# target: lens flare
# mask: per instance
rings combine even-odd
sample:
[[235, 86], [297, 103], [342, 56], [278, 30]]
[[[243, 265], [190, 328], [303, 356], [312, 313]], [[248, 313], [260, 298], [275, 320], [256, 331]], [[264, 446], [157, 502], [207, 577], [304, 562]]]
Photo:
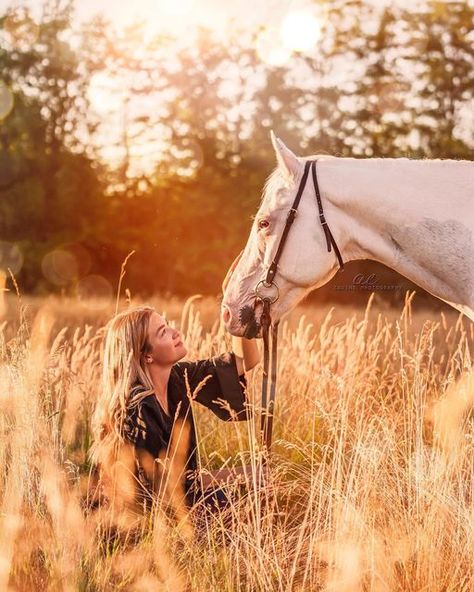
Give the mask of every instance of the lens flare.
[[14, 97], [12, 92], [7, 85], [0, 81], [0, 121], [4, 119], [9, 115], [13, 108], [14, 104]]
[[111, 303], [113, 296], [113, 289], [110, 283], [103, 277], [99, 275], [89, 275], [82, 279], [81, 279], [77, 286], [77, 294], [79, 299], [83, 305], [92, 310], [103, 310]]
[[92, 264], [92, 259], [90, 254], [88, 250], [81, 244], [72, 242], [61, 245], [61, 250], [65, 251], [71, 254], [74, 258], [76, 262], [78, 270], [78, 276], [82, 277], [88, 274], [91, 268]]
[[304, 52], [309, 51], [314, 48], [321, 36], [321, 24], [314, 15], [307, 11], [296, 11], [288, 14], [284, 19], [282, 23], [280, 32], [282, 41], [285, 47], [290, 50]]
[[16, 244], [4, 241], [0, 241], [0, 268], [6, 271], [9, 269], [14, 274], [18, 273], [21, 269], [23, 265], [23, 256], [19, 248]]
[[265, 29], [259, 33], [256, 42], [256, 50], [259, 57], [263, 62], [271, 66], [282, 66], [287, 63], [291, 56], [291, 50], [281, 44], [279, 35], [277, 30], [273, 29]]
[[41, 263], [43, 274], [50, 282], [58, 286], [64, 286], [70, 283], [78, 277], [78, 266], [74, 255], [67, 251], [59, 249], [47, 253]]

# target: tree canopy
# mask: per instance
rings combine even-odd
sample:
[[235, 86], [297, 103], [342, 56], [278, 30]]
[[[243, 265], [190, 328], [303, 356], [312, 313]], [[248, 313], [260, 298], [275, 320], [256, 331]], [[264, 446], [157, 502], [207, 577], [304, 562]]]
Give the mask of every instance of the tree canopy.
[[[317, 3], [322, 16], [321, 40], [312, 52], [295, 52], [283, 66], [266, 64], [257, 50], [260, 31], [240, 30], [236, 24], [225, 40], [211, 30], [201, 28], [188, 40], [159, 36], [144, 40], [143, 25], [137, 22], [121, 33], [101, 17], [77, 27], [73, 2], [45, 2], [40, 22], [35, 22], [25, 7], [7, 9], [0, 19], [0, 267], [13, 269], [23, 290], [40, 294], [59, 290], [73, 294], [91, 275], [115, 286], [122, 261], [131, 250], [136, 252], [128, 267], [127, 284], [133, 292], [216, 293], [228, 265], [244, 245], [265, 179], [275, 165], [269, 134], [271, 128], [298, 154], [328, 153], [341, 156], [380, 157], [472, 158], [474, 142], [474, 9], [468, 1], [428, 2], [410, 10], [394, 6], [376, 8], [367, 0], [325, 0]], [[101, 101], [96, 85], [101, 82], [106, 88]]]

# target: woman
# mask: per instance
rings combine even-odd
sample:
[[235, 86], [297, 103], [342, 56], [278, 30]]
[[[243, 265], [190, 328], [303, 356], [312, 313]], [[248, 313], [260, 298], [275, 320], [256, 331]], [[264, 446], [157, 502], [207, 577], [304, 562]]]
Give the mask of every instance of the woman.
[[[233, 346], [237, 351], [194, 362], [182, 361], [187, 352], [181, 333], [168, 325], [164, 317], [148, 305], [125, 311], [115, 316], [108, 324], [105, 339], [102, 390], [97, 403], [93, 423], [94, 434], [93, 459], [99, 464], [107, 497], [136, 498], [136, 488], [147, 505], [154, 493], [164, 492], [163, 477], [169, 478], [169, 474], [162, 469], [181, 456], [186, 501], [189, 506], [203, 494], [203, 488], [229, 477], [228, 471], [221, 471], [204, 481], [197, 478], [196, 437], [190, 399], [202, 404], [223, 420], [244, 420], [249, 418], [245, 388], [245, 373], [259, 363], [259, 353], [254, 341], [233, 337]], [[187, 433], [187, 446], [183, 452], [183, 433]], [[216, 488], [218, 502], [222, 501], [219, 490]], [[173, 441], [176, 448], [171, 452]]]

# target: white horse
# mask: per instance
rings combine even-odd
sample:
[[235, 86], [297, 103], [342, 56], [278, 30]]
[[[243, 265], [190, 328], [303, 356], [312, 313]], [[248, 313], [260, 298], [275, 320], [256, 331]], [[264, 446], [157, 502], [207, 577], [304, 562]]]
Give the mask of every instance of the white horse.
[[[317, 160], [317, 173], [325, 217], [345, 262], [366, 259], [378, 261], [395, 270], [440, 299], [448, 303], [474, 321], [474, 162], [449, 160], [371, 159], [338, 158], [324, 155], [308, 157]], [[295, 156], [271, 131], [271, 137], [278, 164], [266, 182], [262, 201], [254, 221], [246, 247], [235, 264], [225, 291], [222, 306], [223, 319], [228, 331], [235, 335], [254, 337], [260, 334], [260, 307], [254, 307], [256, 284], [263, 279], [273, 258], [302, 174], [306, 158]], [[339, 268], [334, 250], [327, 251], [326, 239], [319, 218], [313, 183], [310, 174], [294, 222], [290, 230], [275, 278], [281, 298], [271, 307], [272, 318], [276, 320], [295, 307], [306, 294], [328, 282]]]
[[[308, 159], [317, 159], [317, 174], [325, 217], [345, 262], [363, 259], [379, 261], [403, 275], [474, 320], [474, 162], [446, 160], [373, 159], [336, 158], [328, 156], [313, 156]], [[236, 335], [255, 337], [260, 334], [260, 306], [255, 307], [255, 289], [259, 281], [264, 279], [275, 254], [287, 216], [301, 179], [306, 158], [297, 157], [271, 133], [278, 164], [266, 183], [263, 198], [244, 250], [232, 267], [222, 303], [222, 314], [227, 330]], [[281, 298], [271, 306], [272, 319], [277, 320], [294, 307], [306, 294], [328, 282], [339, 269], [334, 250], [327, 251], [326, 238], [319, 220], [313, 182], [309, 175], [296, 216], [285, 244], [274, 281], [278, 286]], [[450, 386], [430, 411], [435, 433], [445, 451], [457, 453], [462, 437], [462, 419], [474, 403], [474, 369]]]

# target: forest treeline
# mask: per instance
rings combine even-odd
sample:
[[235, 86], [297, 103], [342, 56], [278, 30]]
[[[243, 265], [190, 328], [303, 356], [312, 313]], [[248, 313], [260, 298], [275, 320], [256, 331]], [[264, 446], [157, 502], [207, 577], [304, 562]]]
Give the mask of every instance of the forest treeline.
[[[0, 19], [0, 267], [11, 267], [23, 292], [44, 293], [55, 291], [72, 293], [90, 277], [100, 276], [116, 287], [122, 261], [134, 249], [127, 266], [126, 286], [134, 292], [217, 293], [228, 265], [244, 244], [261, 196], [262, 187], [275, 162], [268, 131], [272, 128], [296, 153], [367, 157], [395, 157], [472, 159], [474, 143], [474, 9], [468, 1], [428, 2], [409, 11], [393, 5], [381, 8], [366, 0], [323, 0], [317, 3], [323, 17], [321, 39], [313, 53], [295, 52], [285, 65], [265, 64], [258, 50], [258, 31], [240, 30], [236, 22], [225, 38], [203, 27], [186, 41], [163, 35], [147, 39], [139, 22], [120, 34], [102, 17], [77, 25], [72, 2], [45, 2], [40, 21], [33, 20], [26, 8], [8, 9]], [[103, 81], [121, 81], [112, 106], [113, 130], [90, 88], [101, 76]], [[149, 157], [136, 158], [141, 146], [149, 149]], [[103, 154], [114, 153], [113, 165]]]

